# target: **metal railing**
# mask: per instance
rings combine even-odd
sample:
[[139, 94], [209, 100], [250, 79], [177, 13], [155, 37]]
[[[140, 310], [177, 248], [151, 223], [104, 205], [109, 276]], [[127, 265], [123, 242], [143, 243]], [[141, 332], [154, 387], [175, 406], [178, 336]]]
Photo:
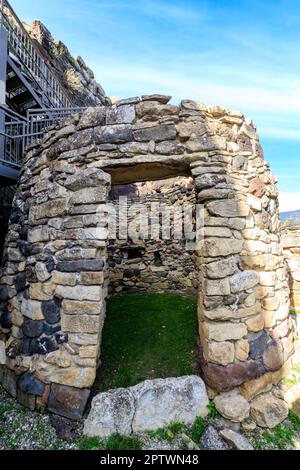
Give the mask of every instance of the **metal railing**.
[[11, 208], [12, 200], [13, 200], [16, 188], [16, 186], [8, 186], [6, 187], [0, 188], [0, 207], [9, 209]]
[[0, 111], [2, 118], [4, 121], [4, 132], [0, 130], [0, 142], [2, 151], [0, 157], [0, 163], [1, 163], [12, 168], [19, 169], [22, 161], [22, 157], [24, 152], [26, 143], [24, 138], [22, 136], [26, 135], [27, 131], [27, 119], [3, 105], [0, 105]]
[[72, 114], [81, 114], [87, 108], [83, 107], [77, 107], [75, 108], [70, 108], [32, 109], [27, 111], [27, 131], [26, 146], [30, 144], [34, 141], [38, 139], [42, 139], [48, 127], [52, 125], [62, 121]]
[[12, 8], [6, 0], [0, 0], [2, 13], [0, 17], [1, 25], [8, 31], [8, 38], [9, 50], [15, 55], [22, 67], [22, 71], [30, 80], [33, 87], [41, 94], [44, 105], [52, 107], [72, 107], [72, 101], [66, 89], [61, 84], [59, 79], [46, 63], [40, 52], [32, 40]]
[[4, 105], [0, 105], [0, 118], [2, 114], [5, 123], [4, 127], [5, 131], [0, 131], [0, 148], [3, 147], [3, 156], [0, 152], [0, 163], [15, 169], [20, 169], [25, 148], [30, 144], [37, 140], [42, 139], [49, 127], [67, 118], [68, 116], [76, 114], [82, 114], [86, 108], [71, 108], [33, 109], [27, 111], [27, 117], [21, 116]]

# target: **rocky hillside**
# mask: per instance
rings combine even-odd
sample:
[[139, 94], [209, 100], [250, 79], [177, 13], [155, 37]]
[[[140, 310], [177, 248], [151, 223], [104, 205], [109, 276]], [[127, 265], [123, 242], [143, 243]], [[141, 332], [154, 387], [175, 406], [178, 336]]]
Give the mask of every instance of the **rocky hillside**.
[[280, 214], [280, 218], [282, 222], [289, 220], [300, 219], [300, 210], [295, 211], [283, 212]]
[[105, 92], [99, 83], [96, 82], [93, 71], [88, 67], [80, 56], [73, 57], [64, 43], [53, 38], [49, 30], [38, 20], [34, 20], [31, 25], [23, 23], [25, 28], [39, 49], [44, 58], [60, 78], [65, 87], [67, 88], [77, 106], [110, 105], [110, 99], [106, 97]]

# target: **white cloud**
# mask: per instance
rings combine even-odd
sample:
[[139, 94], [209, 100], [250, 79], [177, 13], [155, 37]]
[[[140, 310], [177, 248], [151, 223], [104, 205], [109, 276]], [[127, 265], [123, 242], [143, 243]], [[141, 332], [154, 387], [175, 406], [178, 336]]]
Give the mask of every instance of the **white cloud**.
[[279, 194], [280, 212], [285, 212], [289, 211], [300, 210], [300, 192], [280, 192]]

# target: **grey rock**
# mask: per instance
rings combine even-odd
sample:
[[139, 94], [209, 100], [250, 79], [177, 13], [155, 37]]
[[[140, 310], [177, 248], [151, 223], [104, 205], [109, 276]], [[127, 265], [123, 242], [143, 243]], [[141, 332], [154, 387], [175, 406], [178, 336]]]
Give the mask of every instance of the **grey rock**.
[[132, 123], [135, 119], [136, 115], [134, 106], [128, 105], [124, 105], [115, 108], [113, 107], [108, 109], [106, 115], [106, 123], [107, 125], [114, 124], [128, 124]]
[[238, 450], [254, 450], [253, 446], [250, 443], [244, 436], [237, 432], [231, 429], [224, 429], [220, 431], [220, 434], [231, 447]]
[[269, 337], [266, 331], [261, 332], [249, 335], [248, 339], [249, 343], [249, 357], [252, 359], [256, 360], [262, 357], [263, 354], [266, 348]]
[[203, 450], [230, 450], [229, 446], [227, 444], [222, 438], [217, 431], [213, 426], [209, 425], [206, 429], [200, 440], [200, 448]]
[[283, 400], [276, 398], [270, 393], [260, 396], [252, 401], [250, 410], [251, 416], [259, 426], [264, 427], [273, 428], [280, 423], [286, 419], [288, 415], [288, 408], [287, 404]]
[[239, 273], [238, 273], [233, 276], [230, 278], [230, 282], [231, 292], [234, 294], [250, 289], [257, 285], [259, 281], [259, 277], [257, 272], [253, 271], [244, 271]]
[[18, 380], [18, 388], [23, 392], [27, 394], [39, 396], [42, 396], [45, 390], [45, 384], [35, 377], [33, 374], [29, 373], [24, 373]]
[[172, 98], [172, 96], [156, 94], [152, 94], [154, 95], [142, 95], [142, 97], [141, 97], [143, 101], [156, 101], [162, 104], [167, 104]]
[[15, 280], [15, 287], [17, 292], [19, 292], [25, 289], [26, 285], [26, 274], [24, 273], [20, 273], [16, 275]]
[[147, 429], [154, 430], [167, 425], [176, 419], [186, 424], [192, 424], [197, 416], [205, 417], [208, 413], [208, 398], [204, 382], [198, 376], [184, 376], [184, 377], [161, 379], [147, 380], [131, 388], [135, 398], [135, 413], [132, 425], [133, 432], [137, 432]]
[[77, 191], [86, 188], [97, 187], [102, 184], [106, 185], [110, 184], [110, 175], [109, 175], [100, 169], [94, 168], [88, 168], [85, 170], [81, 171], [69, 176], [64, 183], [65, 187], [73, 191]]
[[94, 140], [96, 144], [107, 143], [121, 143], [128, 142], [133, 140], [133, 136], [132, 127], [127, 124], [119, 124], [115, 125], [112, 125], [100, 127], [96, 127], [94, 130]]
[[125, 435], [131, 434], [132, 430], [132, 422], [135, 410], [135, 402], [133, 393], [130, 389], [118, 388], [120, 389], [111, 390], [100, 394], [95, 397], [92, 402], [91, 410], [84, 424], [84, 433], [88, 436], [95, 436], [106, 437], [114, 433], [119, 433]]
[[176, 419], [187, 424], [192, 424], [197, 416], [205, 417], [208, 413], [208, 399], [204, 382], [198, 376], [186, 376], [184, 377], [148, 380], [127, 389], [122, 388], [107, 391], [96, 396], [93, 400], [90, 413], [84, 424], [84, 433], [90, 436], [96, 436], [104, 437], [116, 432], [127, 435], [133, 432], [152, 430], [166, 426]]
[[158, 126], [154, 126], [146, 128], [137, 129], [133, 132], [135, 140], [140, 141], [148, 141], [152, 140], [156, 142], [159, 142], [167, 140], [172, 140], [176, 138], [176, 130], [174, 125], [162, 125]]
[[56, 431], [57, 434], [59, 438], [65, 441], [71, 441], [73, 440], [79, 435], [78, 424], [76, 421], [57, 415], [51, 415], [50, 418], [50, 422]]
[[41, 309], [46, 321], [51, 325], [59, 322], [60, 320], [60, 316], [61, 300], [57, 298], [47, 301], [43, 301], [42, 304]]
[[39, 336], [41, 335], [43, 331], [44, 323], [42, 320], [31, 320], [26, 318], [22, 326], [22, 330], [24, 335], [30, 338], [34, 338]]
[[104, 261], [102, 260], [92, 259], [90, 260], [85, 260], [63, 261], [59, 263], [58, 262], [57, 269], [58, 271], [67, 272], [73, 272], [98, 271], [102, 271], [104, 266]]
[[48, 407], [49, 411], [53, 413], [70, 419], [77, 420], [81, 418], [85, 408], [90, 392], [90, 390], [86, 389], [81, 389], [53, 383], [51, 386], [51, 390], [48, 403]]

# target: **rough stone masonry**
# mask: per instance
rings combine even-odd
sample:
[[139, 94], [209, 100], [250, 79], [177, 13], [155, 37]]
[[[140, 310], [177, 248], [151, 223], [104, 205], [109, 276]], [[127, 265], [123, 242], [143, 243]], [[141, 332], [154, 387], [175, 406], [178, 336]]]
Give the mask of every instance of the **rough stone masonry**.
[[75, 116], [50, 129], [43, 140], [27, 149], [12, 212], [5, 250], [0, 294], [3, 311], [1, 316], [0, 375], [3, 386], [22, 403], [34, 409], [47, 405], [50, 411], [75, 419], [83, 412], [101, 355], [101, 332], [105, 317], [105, 301], [108, 285], [107, 227], [96, 213], [99, 206], [108, 200], [111, 185], [162, 179], [180, 176], [193, 177], [197, 201], [205, 207], [205, 240], [203, 248], [196, 253], [196, 268], [199, 278], [198, 307], [199, 331], [199, 352], [202, 374], [206, 383], [214, 393], [221, 393], [220, 408], [232, 403], [230, 396], [244, 405], [262, 390], [279, 382], [289, 365], [293, 350], [294, 333], [289, 313], [289, 291], [287, 271], [279, 236], [278, 195], [274, 179], [264, 158], [254, 124], [241, 113], [217, 106], [208, 108], [194, 101], [184, 99], [178, 107], [169, 103], [170, 97], [154, 95], [118, 101], [114, 106], [90, 108], [81, 116]]

